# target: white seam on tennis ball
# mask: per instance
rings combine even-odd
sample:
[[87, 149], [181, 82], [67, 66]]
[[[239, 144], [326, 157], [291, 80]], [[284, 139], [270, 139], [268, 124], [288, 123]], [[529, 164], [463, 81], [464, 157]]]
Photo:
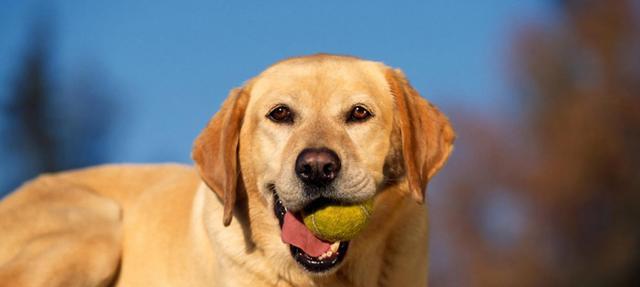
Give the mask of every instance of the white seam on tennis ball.
[[318, 227], [316, 223], [315, 215], [311, 215], [312, 222], [316, 232], [319, 233], [321, 233], [319, 228]]
[[370, 218], [370, 214], [366, 207], [363, 205], [358, 206], [361, 208], [368, 218], [369, 216]]

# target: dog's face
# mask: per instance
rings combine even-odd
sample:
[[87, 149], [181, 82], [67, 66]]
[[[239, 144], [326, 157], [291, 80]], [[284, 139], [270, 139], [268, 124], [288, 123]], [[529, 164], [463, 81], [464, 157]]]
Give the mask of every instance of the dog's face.
[[[423, 192], [430, 177], [443, 165], [451, 150], [454, 135], [445, 117], [415, 93], [402, 74], [379, 63], [354, 58], [328, 55], [317, 55], [283, 61], [269, 68], [242, 88], [234, 90], [223, 106], [196, 142], [193, 155], [204, 181], [225, 201], [225, 224], [229, 224], [238, 188], [244, 187], [252, 206], [261, 206], [265, 210], [275, 210], [270, 223], [282, 226], [285, 212], [297, 213], [314, 202], [324, 200], [342, 203], [356, 203], [365, 201], [384, 191], [386, 187], [406, 181], [407, 192], [422, 202]], [[344, 258], [349, 242], [335, 242], [332, 256], [314, 257], [291, 245], [291, 256], [306, 270], [312, 272], [329, 272], [336, 269]]]
[[259, 188], [269, 197], [274, 190], [289, 211], [298, 211], [314, 200], [325, 198], [343, 202], [362, 202], [374, 196], [384, 179], [384, 164], [391, 145], [390, 139], [393, 123], [393, 99], [389, 93], [379, 66], [374, 63], [354, 60], [339, 62], [303, 59], [285, 62], [268, 69], [254, 82], [246, 112], [245, 121], [251, 167]]

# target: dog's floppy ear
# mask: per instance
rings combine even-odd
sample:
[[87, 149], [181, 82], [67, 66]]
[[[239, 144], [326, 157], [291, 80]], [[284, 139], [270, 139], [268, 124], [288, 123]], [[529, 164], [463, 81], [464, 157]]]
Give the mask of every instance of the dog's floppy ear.
[[192, 157], [203, 180], [224, 202], [223, 224], [227, 226], [231, 223], [233, 209], [235, 204], [240, 173], [238, 162], [238, 151], [240, 130], [249, 98], [248, 93], [241, 88], [233, 89], [219, 110], [213, 117], [194, 142]]
[[434, 106], [421, 97], [410, 84], [404, 75], [400, 70], [387, 69], [385, 76], [389, 84], [390, 90], [394, 97], [397, 110], [395, 124], [400, 130], [402, 151], [409, 191], [416, 200], [421, 203], [424, 201], [424, 194], [428, 181], [444, 164], [452, 151], [455, 134], [447, 118]]

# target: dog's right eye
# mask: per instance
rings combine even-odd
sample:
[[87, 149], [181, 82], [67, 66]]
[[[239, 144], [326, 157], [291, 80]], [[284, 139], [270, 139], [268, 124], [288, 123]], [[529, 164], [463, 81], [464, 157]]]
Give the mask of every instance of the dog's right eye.
[[271, 110], [267, 115], [268, 118], [272, 121], [278, 123], [293, 123], [293, 117], [292, 113], [288, 107], [283, 105], [280, 105]]

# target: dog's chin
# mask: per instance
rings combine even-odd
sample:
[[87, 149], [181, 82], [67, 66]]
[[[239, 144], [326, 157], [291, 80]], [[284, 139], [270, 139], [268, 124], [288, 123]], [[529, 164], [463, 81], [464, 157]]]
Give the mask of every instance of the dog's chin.
[[[339, 241], [331, 243], [331, 248], [325, 254], [318, 256], [312, 256], [308, 254], [302, 249], [287, 243], [292, 257], [296, 263], [309, 273], [313, 275], [327, 275], [336, 271], [343, 261], [349, 248], [349, 241]], [[281, 230], [281, 232], [283, 227], [287, 210], [283, 204], [274, 188], [273, 189], [273, 208], [276, 218], [278, 219]]]

